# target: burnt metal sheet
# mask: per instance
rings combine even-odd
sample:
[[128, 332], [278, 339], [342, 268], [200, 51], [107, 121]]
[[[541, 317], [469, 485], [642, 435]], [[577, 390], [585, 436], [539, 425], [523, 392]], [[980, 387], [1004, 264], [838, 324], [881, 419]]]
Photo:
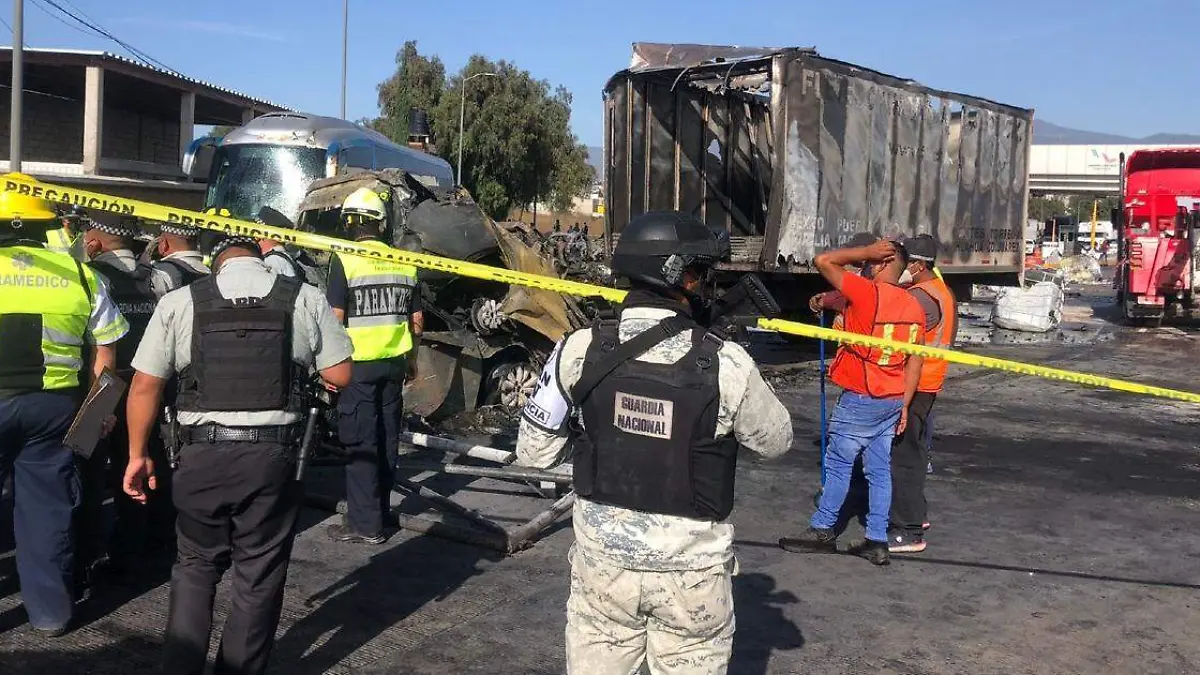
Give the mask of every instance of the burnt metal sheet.
[[923, 107], [921, 125], [919, 161], [918, 202], [916, 218], [917, 231], [939, 237], [936, 228], [939, 219], [942, 176], [941, 167], [944, 160], [944, 148], [947, 136], [944, 100], [939, 97], [924, 96], [922, 103]]
[[684, 44], [648, 43], [633, 43], [633, 55], [629, 69], [634, 72], [665, 68], [687, 68], [710, 63], [755, 60], [768, 60], [775, 54], [783, 50], [777, 48], [761, 47], [745, 47]]
[[647, 128], [649, 124], [646, 96], [646, 89], [654, 85], [648, 82], [632, 83], [627, 93], [631, 112], [628, 151], [630, 158], [629, 183], [628, 187], [630, 218], [647, 211], [646, 192], [648, 185], [649, 165]]
[[607, 231], [618, 235], [630, 218], [650, 210], [677, 209], [693, 213], [712, 225], [742, 236], [762, 235], [768, 223], [766, 209], [771, 188], [773, 128], [767, 98], [756, 96], [728, 97], [673, 78], [640, 78], [629, 75], [614, 77], [606, 94], [612, 164], [609, 168]]
[[647, 211], [672, 210], [676, 208], [676, 189], [678, 174], [675, 155], [676, 141], [675, 137], [677, 113], [677, 101], [670, 89], [660, 86], [652, 86], [647, 93], [648, 107], [647, 113], [649, 138], [647, 145], [648, 156], [647, 167]]
[[[942, 243], [942, 263], [949, 269], [1020, 270], [1021, 229], [1027, 202], [1028, 141], [1033, 111], [940, 90], [799, 50], [772, 50], [768, 61], [731, 61], [723, 75], [710, 60], [678, 56], [687, 50], [664, 55], [643, 71], [617, 73], [606, 88], [607, 101], [642, 95], [651, 101], [650, 106], [628, 105], [625, 125], [610, 130], [609, 138], [628, 153], [631, 176], [606, 186], [611, 212], [608, 231], [614, 234], [646, 205], [670, 205], [699, 214], [708, 224], [728, 229], [733, 237], [763, 237], [759, 267], [763, 271], [804, 269], [818, 251], [843, 244], [861, 230], [900, 238], [930, 232]], [[656, 133], [674, 128], [673, 148], [661, 142]], [[752, 91], [737, 88], [736, 82], [755, 82], [771, 77]], [[657, 112], [665, 108], [674, 111], [673, 128]], [[625, 199], [632, 205], [627, 218], [615, 215]], [[670, 179], [659, 179], [668, 159], [674, 163]], [[639, 125], [651, 124], [651, 139], [639, 135]], [[673, 105], [661, 99], [660, 87], [669, 90]], [[609, 121], [620, 126], [621, 114], [613, 114]], [[735, 265], [748, 263], [735, 255]]]

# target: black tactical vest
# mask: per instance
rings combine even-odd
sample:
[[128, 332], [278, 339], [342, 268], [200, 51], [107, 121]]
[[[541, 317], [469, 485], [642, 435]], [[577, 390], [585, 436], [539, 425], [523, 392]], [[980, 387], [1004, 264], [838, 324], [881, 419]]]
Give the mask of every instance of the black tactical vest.
[[102, 261], [95, 261], [89, 265], [105, 277], [112, 298], [129, 324], [129, 333], [116, 343], [116, 365], [118, 370], [128, 370], [131, 366], [131, 362], [146, 330], [157, 303], [157, 297], [148, 283], [152, 270], [148, 265], [138, 264], [133, 271], [128, 271]]
[[269, 257], [274, 256], [282, 258], [285, 263], [289, 266], [292, 271], [292, 277], [296, 278], [302, 281], [306, 281], [307, 277], [305, 272], [291, 255], [277, 248], [274, 248], [264, 255], [264, 260]]
[[299, 280], [277, 276], [269, 294], [263, 298], [225, 299], [218, 293], [215, 275], [209, 275], [191, 284], [190, 289], [194, 304], [191, 363], [181, 372], [177, 407], [181, 412], [297, 410], [302, 373], [292, 360], [292, 315], [301, 284]]
[[172, 280], [173, 284], [173, 288], [180, 288], [188, 286], [200, 279], [210, 276], [208, 272], [197, 270], [191, 266], [181, 261], [173, 259], [163, 259], [156, 262], [156, 268], [166, 273]]
[[[673, 316], [622, 345], [616, 321], [602, 321], [593, 328], [593, 340], [586, 354], [581, 377], [570, 396], [582, 413], [584, 430], [574, 443], [574, 487], [579, 495], [598, 502], [640, 511], [716, 521], [725, 519], [732, 509], [738, 443], [733, 437], [715, 438], [719, 406], [719, 351], [723, 342], [683, 316]], [[636, 357], [681, 331], [691, 336], [691, 350], [675, 364], [659, 364], [635, 361]]]

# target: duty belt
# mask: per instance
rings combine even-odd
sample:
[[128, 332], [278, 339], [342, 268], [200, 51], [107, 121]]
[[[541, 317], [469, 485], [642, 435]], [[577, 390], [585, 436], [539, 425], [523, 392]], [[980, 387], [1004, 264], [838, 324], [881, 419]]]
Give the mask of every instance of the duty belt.
[[246, 427], [229, 427], [217, 424], [202, 424], [204, 425], [180, 426], [180, 443], [185, 444], [198, 443], [243, 442], [251, 443], [270, 442], [285, 444], [299, 442], [301, 427], [297, 425]]

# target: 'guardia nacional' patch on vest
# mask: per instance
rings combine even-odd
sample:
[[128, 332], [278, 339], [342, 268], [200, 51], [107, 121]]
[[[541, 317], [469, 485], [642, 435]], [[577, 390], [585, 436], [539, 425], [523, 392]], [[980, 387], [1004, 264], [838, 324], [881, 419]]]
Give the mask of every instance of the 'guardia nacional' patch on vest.
[[617, 391], [615, 395], [615, 410], [614, 425], [623, 432], [667, 440], [672, 438], [673, 401], [644, 397]]

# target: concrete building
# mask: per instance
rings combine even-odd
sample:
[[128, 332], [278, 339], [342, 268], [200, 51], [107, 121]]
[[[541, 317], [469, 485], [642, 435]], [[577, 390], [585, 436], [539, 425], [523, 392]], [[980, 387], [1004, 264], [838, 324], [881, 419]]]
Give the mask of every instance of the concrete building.
[[[23, 172], [51, 182], [189, 208], [202, 206], [204, 185], [188, 182], [181, 169], [182, 156], [195, 136], [196, 125], [240, 125], [262, 113], [286, 110], [282, 106], [176, 73], [151, 67], [108, 52], [58, 49], [25, 49], [22, 145]], [[9, 130], [12, 47], [1, 47], [0, 52], [0, 83], [5, 83], [0, 99], [0, 172], [9, 171]]]

